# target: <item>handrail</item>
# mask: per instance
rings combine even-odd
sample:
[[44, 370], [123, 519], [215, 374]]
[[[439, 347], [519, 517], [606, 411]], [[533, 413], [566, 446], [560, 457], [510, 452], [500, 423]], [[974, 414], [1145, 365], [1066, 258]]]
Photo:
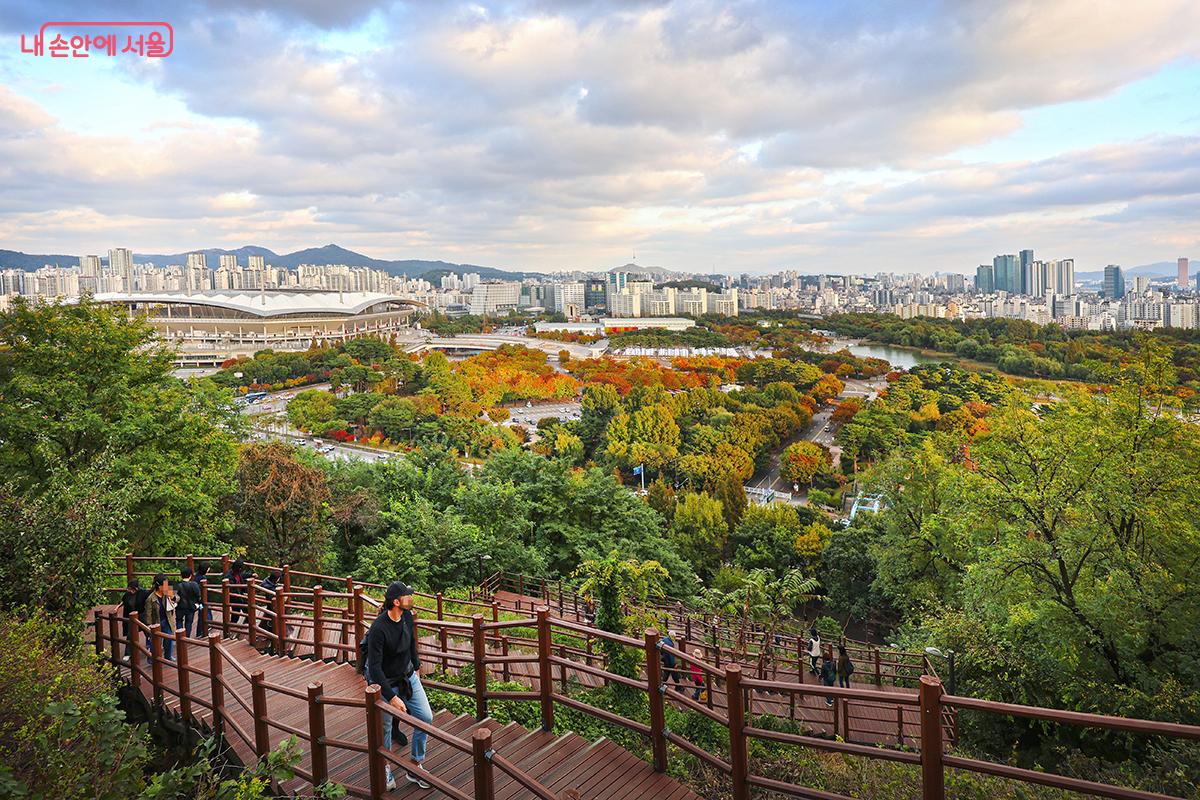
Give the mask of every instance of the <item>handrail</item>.
[[[475, 697], [477, 719], [486, 717], [488, 699], [526, 699], [540, 703], [544, 730], [553, 730], [555, 706], [569, 708], [649, 737], [656, 769], [666, 770], [667, 743], [718, 768], [732, 779], [734, 800], [748, 800], [751, 786], [799, 797], [834, 798], [841, 796], [751, 774], [747, 740], [757, 739], [921, 766], [923, 800], [945, 800], [945, 769], [960, 769], [1121, 800], [1162, 800], [1164, 795], [974, 759], [945, 752], [957, 735], [956, 712], [971, 711], [1138, 734], [1200, 740], [1200, 726], [1128, 718], [996, 702], [945, 694], [935, 673], [915, 676], [917, 691], [886, 691], [857, 687], [846, 688], [756, 677], [736, 661], [715, 665], [678, 647], [663, 645], [657, 631], [647, 629], [644, 639], [603, 631], [582, 622], [550, 616], [548, 606], [535, 607], [535, 618], [495, 620], [496, 605], [475, 604], [491, 612], [492, 622], [475, 613], [468, 624], [445, 619], [444, 597], [436, 596], [441, 619], [417, 618], [418, 629], [427, 634], [419, 643], [426, 663], [474, 664], [475, 687], [428, 680], [427, 685]], [[313, 604], [299, 613], [287, 613], [286, 594], [306, 595], [285, 587], [275, 596], [238, 586], [237, 606], [230, 605], [228, 584], [222, 587], [222, 601], [247, 621], [233, 625], [223, 617], [206, 639], [166, 635], [132, 613], [123, 627], [112, 610], [94, 618], [96, 653], [129, 670], [131, 681], [150, 683], [157, 703], [171, 697], [211, 710], [214, 726], [227, 728], [263, 756], [268, 726], [305, 736], [295, 717], [271, 716], [264, 698], [268, 692], [308, 703], [310, 711], [330, 705], [365, 709], [364, 719], [392, 714], [475, 758], [477, 796], [491, 798], [490, 770], [495, 766], [542, 800], [559, 800], [515, 764], [480, 747], [486, 731], [480, 728], [469, 743], [379, 702], [353, 698], [314, 696], [247, 670], [221, 645], [221, 630], [237, 629], [285, 651], [289, 645], [356, 652], [363, 632], [363, 584], [347, 580], [352, 590], [344, 606], [322, 605], [334, 593], [312, 592]], [[835, 737], [771, 730], [751, 714], [754, 707], [783, 697], [828, 697]], [[648, 693], [650, 724], [627, 718], [567, 694], [568, 671]], [[729, 731], [729, 761], [725, 761], [666, 728], [662, 711], [666, 703], [700, 714]], [[552, 640], [554, 633], [616, 643], [641, 654], [643, 672], [629, 677], [592, 666], [590, 659], [602, 657]], [[314, 753], [313, 781], [326, 776], [316, 765], [330, 746], [366, 753], [373, 768], [370, 797], [379, 797], [382, 789], [375, 775], [385, 761], [401, 763], [375, 743], [368, 724], [368, 746], [308, 733]], [[852, 722], [866, 719], [861, 709], [882, 704], [897, 711], [895, 744], [851, 742]], [[707, 679], [708, 706], [672, 689], [659, 657], [666, 652], [681, 661], [676, 673], [695, 665]], [[487, 674], [536, 662], [536, 688], [526, 691], [490, 690]], [[161, 643], [174, 640], [194, 652], [206, 647], [210, 655], [209, 670], [201, 669], [202, 659], [179, 666], [164, 659]], [[205, 679], [213, 686], [211, 704], [193, 696], [183, 680], [188, 675]], [[256, 722], [251, 736], [230, 713], [230, 702], [245, 709]], [[165, 664], [179, 672], [179, 687], [163, 685]], [[320, 642], [316, 632], [341, 628], [343, 640]], [[518, 627], [537, 631], [536, 639], [506, 635]], [[903, 661], [905, 654], [896, 654], [896, 667], [923, 668]], [[277, 633], [255, 627], [273, 618]], [[299, 639], [299, 629], [312, 630], [314, 642]], [[228, 664], [241, 680], [231, 681], [222, 673]], [[119, 654], [123, 644], [132, 657], [126, 666]], [[242, 681], [254, 690], [252, 698], [243, 697]], [[724, 697], [720, 709], [712, 707], [713, 694]]]

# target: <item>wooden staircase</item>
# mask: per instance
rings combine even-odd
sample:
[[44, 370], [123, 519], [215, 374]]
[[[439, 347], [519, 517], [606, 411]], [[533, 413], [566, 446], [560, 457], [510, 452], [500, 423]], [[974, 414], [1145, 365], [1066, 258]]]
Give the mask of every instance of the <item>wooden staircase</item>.
[[[225, 725], [230, 728], [225, 738], [243, 764], [257, 760], [252, 743], [257, 736], [266, 736], [272, 749], [292, 736], [287, 727], [308, 732], [310, 708], [306, 695], [311, 684], [320, 684], [326, 702], [323, 719], [326, 741], [348, 743], [367, 748], [366, 718], [363, 707], [338, 704], [338, 698], [363, 700], [366, 682], [351, 664], [263, 654], [243, 640], [223, 640], [223, 651], [241, 668], [223, 668]], [[605, 738], [590, 743], [573, 732], [562, 735], [460, 715], [443, 710], [435, 713], [433, 725], [445, 734], [469, 742], [475, 730], [483, 728], [492, 732], [491, 748], [560, 798], [578, 797], [593, 800], [700, 800], [689, 788], [654, 770], [652, 765]], [[470, 797], [473, 792], [474, 767], [471, 755], [431, 736], [428, 741], [425, 769]], [[328, 781], [351, 787], [370, 786], [366, 753], [349, 747], [329, 747], [327, 758]], [[193, 677], [188, 683], [188, 724], [206, 733], [214, 730], [211, 681]], [[160, 701], [163, 713], [177, 722], [185, 723], [177, 668], [169, 662], [162, 667]], [[515, 800], [538, 797], [502, 770], [495, 770], [494, 797], [498, 800]], [[386, 796], [420, 799], [441, 794], [437, 789], [422, 790], [397, 773], [398, 788]], [[254, 698], [256, 681], [272, 687], [258, 694], [272, 725], [256, 728], [255, 715], [242, 698]], [[310, 792], [312, 783], [298, 776], [281, 787], [288, 795]], [[141, 676], [134, 683], [148, 704], [156, 701], [152, 683]], [[311, 748], [301, 743], [300, 773], [310, 774], [313, 769]], [[189, 648], [188, 666], [203, 667], [192, 654], [205, 655], [203, 648]], [[408, 748], [394, 747], [395, 752], [405, 758]], [[129, 667], [121, 672], [132, 681]]]

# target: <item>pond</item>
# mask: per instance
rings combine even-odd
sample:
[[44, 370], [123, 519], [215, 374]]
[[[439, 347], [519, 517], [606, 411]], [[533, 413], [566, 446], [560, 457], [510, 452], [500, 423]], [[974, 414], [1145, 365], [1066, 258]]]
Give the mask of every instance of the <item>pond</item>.
[[864, 342], [852, 342], [847, 345], [847, 349], [855, 356], [879, 358], [887, 361], [895, 368], [907, 369], [922, 363], [939, 363], [950, 358], [926, 355], [916, 350], [883, 344]]

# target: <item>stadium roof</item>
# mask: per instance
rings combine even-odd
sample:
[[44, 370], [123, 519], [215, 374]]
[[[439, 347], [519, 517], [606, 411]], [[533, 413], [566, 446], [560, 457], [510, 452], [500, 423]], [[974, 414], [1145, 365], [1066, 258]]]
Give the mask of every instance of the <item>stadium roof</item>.
[[355, 315], [376, 304], [389, 301], [401, 304], [416, 305], [421, 304], [391, 295], [373, 292], [289, 291], [232, 291], [169, 292], [101, 293], [94, 296], [95, 301], [110, 303], [140, 303], [197, 305], [224, 308], [262, 317], [302, 313], [340, 313], [349, 316]]

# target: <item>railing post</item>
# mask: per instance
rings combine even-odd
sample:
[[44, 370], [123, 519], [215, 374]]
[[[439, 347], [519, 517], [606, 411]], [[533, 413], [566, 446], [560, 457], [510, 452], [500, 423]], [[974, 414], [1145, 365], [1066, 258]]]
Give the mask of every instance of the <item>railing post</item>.
[[94, 647], [96, 655], [98, 659], [103, 658], [104, 646], [104, 618], [98, 610], [94, 616]]
[[493, 800], [494, 794], [493, 768], [491, 758], [493, 752], [491, 730], [484, 728], [477, 728], [472, 735], [472, 750], [474, 770], [474, 800]]
[[257, 620], [256, 597], [256, 579], [253, 577], [248, 577], [246, 583], [246, 592], [245, 596], [246, 608], [246, 623], [248, 627], [248, 643], [253, 648], [257, 647]]
[[231, 560], [229, 554], [227, 553], [222, 555], [222, 565], [221, 567], [222, 575], [229, 573]]
[[376, 800], [383, 797], [386, 790], [385, 761], [381, 753], [382, 741], [383, 712], [376, 706], [380, 695], [380, 689], [378, 685], [373, 684], [366, 687], [365, 694], [365, 708], [367, 732], [369, 781], [371, 796]]
[[355, 640], [355, 653], [359, 652], [366, 630], [364, 621], [363, 594], [363, 590], [361, 586], [355, 586], [353, 590], [353, 605]]
[[882, 688], [882, 683], [881, 658], [880, 653], [878, 648], [874, 648], [875, 683], [877, 688]]
[[943, 753], [942, 735], [943, 731], [941, 697], [944, 691], [939, 680], [928, 675], [923, 675], [919, 679], [920, 739], [920, 754], [922, 773], [922, 800], [945, 800], [944, 774], [942, 761]]
[[161, 704], [163, 699], [163, 680], [162, 665], [163, 655], [162, 642], [160, 634], [161, 629], [160, 625], [150, 626], [151, 658], [151, 668], [154, 704]]
[[325, 715], [323, 703], [323, 683], [318, 682], [308, 684], [307, 689], [308, 713], [310, 740], [310, 747], [312, 770], [312, 782], [314, 786], [320, 786], [328, 781], [328, 769], [327, 748], [324, 740], [326, 735], [325, 726]]
[[644, 637], [650, 724], [650, 735], [652, 747], [654, 769], [658, 772], [665, 772], [667, 765], [667, 752], [665, 734], [665, 724], [664, 693], [667, 689], [662, 672], [662, 662], [659, 649], [660, 643], [659, 632], [654, 628], [647, 628]]
[[217, 732], [224, 732], [224, 687], [222, 681], [222, 672], [223, 664], [219, 647], [221, 638], [218, 632], [213, 631], [208, 634], [209, 665], [213, 727]]
[[[509, 641], [506, 635], [501, 635], [501, 655], [505, 657], [509, 656]], [[506, 660], [502, 662], [502, 681], [507, 682], [510, 680], [510, 670], [508, 661]]]
[[444, 618], [443, 593], [439, 591], [435, 594], [436, 606], [436, 617], [438, 621], [442, 621]]
[[125, 555], [126, 586], [135, 579], [134, 558], [132, 552], [127, 552]]
[[141, 666], [140, 635], [140, 612], [134, 611], [129, 616], [128, 636], [127, 641], [130, 657], [130, 678], [134, 689], [140, 691], [140, 670]]
[[272, 627], [276, 638], [273, 644], [275, 655], [285, 655], [287, 651], [286, 642], [286, 636], [287, 632], [285, 606], [286, 599], [284, 590], [280, 586], [276, 590], [273, 600], [275, 621]]
[[323, 618], [323, 587], [319, 584], [313, 588], [313, 637], [314, 657], [317, 661], [322, 660], [322, 648], [324, 631], [322, 622]]
[[109, 612], [107, 617], [109, 629], [110, 648], [112, 664], [118, 667], [122, 662], [120, 651], [120, 639], [119, 635], [120, 625], [118, 618], [115, 612]]
[[472, 615], [474, 685], [476, 705], [476, 720], [483, 720], [487, 715], [487, 677], [485, 660], [486, 646], [483, 629], [483, 616], [479, 614]]
[[725, 668], [727, 701], [727, 712], [729, 728], [733, 798], [737, 800], [749, 800], [750, 794], [747, 778], [748, 772], [748, 759], [746, 738], [744, 733], [745, 723], [743, 701], [741, 666], [737, 664], [730, 664]]
[[186, 566], [190, 571], [194, 578], [195, 575], [195, 559], [194, 555], [189, 553], [186, 557]]
[[281, 583], [285, 596], [291, 592], [292, 586], [290, 567], [289, 563], [281, 566]]
[[[568, 690], [568, 670], [565, 663], [559, 663], [559, 677], [561, 690], [562, 694], [566, 695]], [[566, 645], [559, 644], [557, 648], [557, 655], [562, 661], [566, 661], [567, 657]]]
[[542, 722], [542, 729], [550, 732], [554, 728], [553, 685], [551, 655], [552, 649], [551, 632], [548, 608], [543, 606], [536, 609], [538, 636], [539, 687]]
[[264, 674], [262, 670], [258, 670], [251, 674], [253, 720], [254, 718], [254, 735], [256, 755], [261, 758], [266, 756], [270, 751], [270, 739], [267, 718], [266, 690], [263, 683], [264, 679]]
[[221, 623], [222, 633], [227, 639], [230, 635], [230, 629], [232, 609], [230, 580], [227, 578], [222, 578], [222, 616]]
[[190, 673], [188, 669], [188, 652], [187, 639], [180, 628], [174, 632], [175, 644], [175, 655], [177, 671], [177, 685], [179, 693], [181, 717], [185, 726], [189, 725], [192, 717], [190, 689]]

